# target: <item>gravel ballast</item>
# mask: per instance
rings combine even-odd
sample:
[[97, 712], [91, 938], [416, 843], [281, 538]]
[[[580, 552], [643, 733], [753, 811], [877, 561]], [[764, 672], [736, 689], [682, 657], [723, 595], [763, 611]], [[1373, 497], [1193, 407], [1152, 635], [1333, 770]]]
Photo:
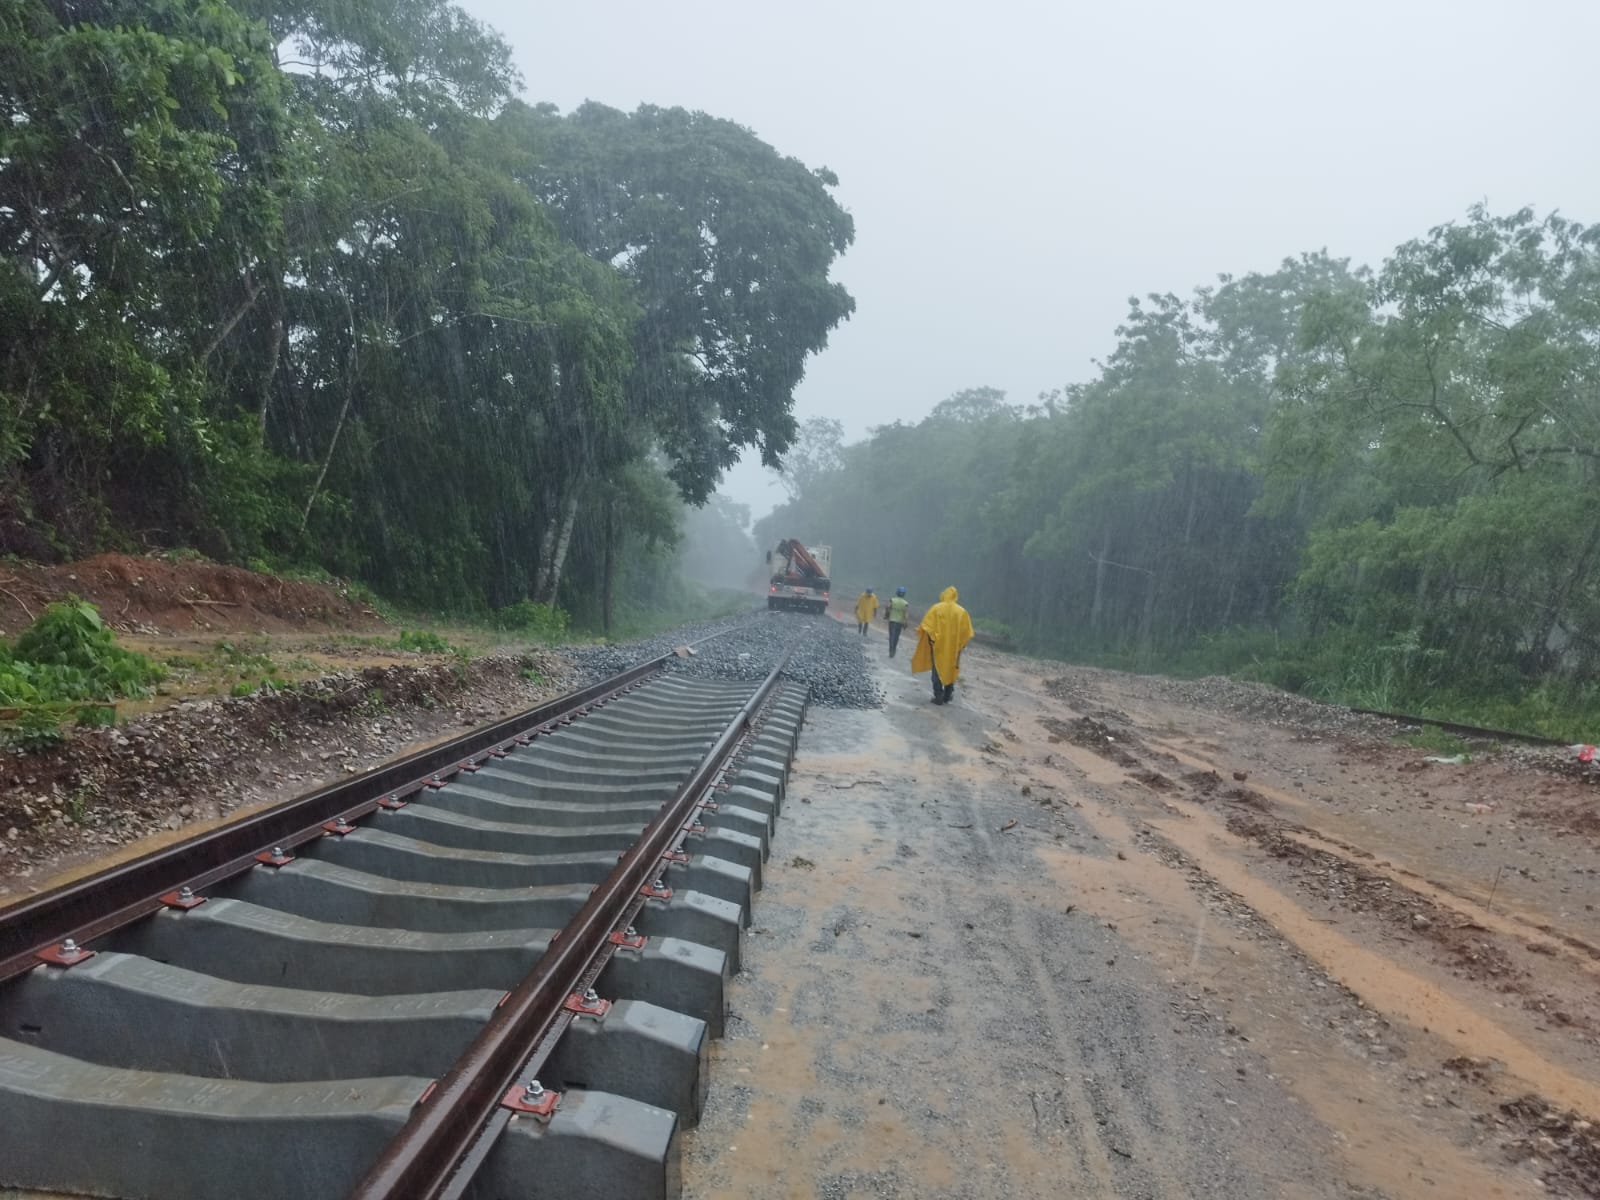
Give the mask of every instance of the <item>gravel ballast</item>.
[[767, 675], [787, 647], [793, 647], [785, 675], [810, 686], [812, 702], [826, 707], [858, 709], [881, 708], [882, 696], [867, 669], [863, 641], [855, 632], [826, 617], [779, 612], [759, 611], [751, 614], [681, 627], [667, 634], [631, 642], [599, 646], [575, 646], [566, 651], [588, 683], [619, 673], [638, 663], [708, 637], [713, 639], [694, 646], [691, 656], [671, 660], [670, 671], [693, 677], [759, 680]]

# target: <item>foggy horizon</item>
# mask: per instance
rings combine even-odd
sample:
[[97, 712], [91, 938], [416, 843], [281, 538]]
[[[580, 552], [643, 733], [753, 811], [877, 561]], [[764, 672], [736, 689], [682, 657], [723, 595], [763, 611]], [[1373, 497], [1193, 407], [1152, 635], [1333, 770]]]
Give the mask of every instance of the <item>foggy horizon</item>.
[[[1126, 13], [1102, 6], [998, 4], [978, 18], [953, 5], [811, 6], [803, 16], [713, 2], [529, 11], [503, 0], [468, 0], [464, 7], [508, 38], [530, 102], [551, 101], [567, 112], [588, 98], [627, 111], [643, 103], [703, 110], [746, 126], [782, 153], [839, 174], [835, 195], [856, 219], [856, 240], [833, 273], [856, 296], [857, 310], [808, 364], [795, 415], [839, 418], [852, 442], [877, 425], [916, 420], [960, 388], [996, 386], [1015, 404], [1092, 376], [1135, 294], [1189, 291], [1222, 275], [1273, 270], [1284, 258], [1319, 249], [1375, 268], [1400, 243], [1462, 216], [1477, 201], [1502, 214], [1527, 205], [1593, 219], [1579, 207], [1596, 194], [1600, 173], [1583, 147], [1584, 49], [1600, 38], [1600, 5], [1544, 0], [1516, 9], [1489, 3], [1353, 4], [1325, 20], [1254, 0], [1227, 0], [1202, 12], [1174, 2]], [[748, 454], [720, 487], [758, 517], [784, 498], [776, 479]], [[1539, 52], [1508, 56], [1522, 30]]]

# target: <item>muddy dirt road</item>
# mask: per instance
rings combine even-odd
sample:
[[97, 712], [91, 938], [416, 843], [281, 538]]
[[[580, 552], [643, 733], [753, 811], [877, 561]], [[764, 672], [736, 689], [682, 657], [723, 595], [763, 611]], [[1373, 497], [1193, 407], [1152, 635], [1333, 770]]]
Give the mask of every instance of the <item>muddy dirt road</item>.
[[1189, 686], [971, 652], [954, 706], [931, 706], [925, 680], [879, 658], [887, 709], [870, 713], [812, 710], [725, 1039], [714, 1051], [710, 1110], [685, 1152], [686, 1196], [713, 1197], [1501, 1197], [1600, 1195], [1600, 1151], [1585, 1117], [1600, 1114], [1597, 840], [1584, 821], [1600, 792], [1505, 761], [1423, 765], [1427, 752], [1298, 721], [1243, 714]]

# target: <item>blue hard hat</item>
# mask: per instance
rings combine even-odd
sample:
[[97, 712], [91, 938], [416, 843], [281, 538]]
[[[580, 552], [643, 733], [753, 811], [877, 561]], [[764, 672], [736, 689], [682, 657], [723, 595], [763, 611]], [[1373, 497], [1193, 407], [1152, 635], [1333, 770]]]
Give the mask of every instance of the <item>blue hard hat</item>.
[[903, 586], [896, 588], [896, 595], [902, 596], [906, 594], [906, 588]]

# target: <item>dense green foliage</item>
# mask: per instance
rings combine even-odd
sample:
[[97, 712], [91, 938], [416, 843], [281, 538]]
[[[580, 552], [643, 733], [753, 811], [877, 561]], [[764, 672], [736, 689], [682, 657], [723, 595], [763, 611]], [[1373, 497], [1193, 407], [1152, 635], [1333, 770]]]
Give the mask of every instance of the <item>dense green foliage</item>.
[[793, 439], [792, 394], [805, 365], [853, 303], [827, 272], [854, 232], [829, 190], [834, 177], [782, 156], [742, 127], [698, 113], [647, 106], [630, 115], [589, 103], [570, 115], [521, 103], [506, 44], [445, 0], [305, 0], [268, 6], [259, 0], [0, 0], [0, 434], [0, 550], [50, 558], [102, 548], [192, 545], [218, 559], [318, 565], [416, 605], [488, 611], [526, 600], [606, 617], [618, 570], [674, 543], [686, 503], [700, 503], [745, 446], [775, 462]]
[[81, 723], [97, 723], [110, 718], [103, 706], [83, 703], [143, 696], [166, 675], [163, 668], [142, 655], [119, 646], [94, 605], [73, 597], [50, 605], [11, 645], [0, 639], [0, 713], [0, 740], [27, 742], [31, 739], [48, 739], [63, 720], [75, 716]]
[[1600, 698], [1600, 230], [1524, 211], [1503, 218], [1479, 211], [1398, 248], [1375, 274], [1319, 253], [1194, 292], [1136, 300], [1098, 377], [1022, 409], [987, 388], [956, 394], [918, 425], [879, 427], [865, 442], [841, 447], [836, 428], [809, 426], [796, 453], [807, 468], [791, 502], [757, 526], [763, 543], [791, 533], [830, 542], [845, 577], [882, 588], [905, 584], [923, 601], [955, 582], [971, 607], [1044, 651], [1152, 669], [1245, 670], [1296, 689], [1377, 706], [1450, 711], [1592, 737]]

